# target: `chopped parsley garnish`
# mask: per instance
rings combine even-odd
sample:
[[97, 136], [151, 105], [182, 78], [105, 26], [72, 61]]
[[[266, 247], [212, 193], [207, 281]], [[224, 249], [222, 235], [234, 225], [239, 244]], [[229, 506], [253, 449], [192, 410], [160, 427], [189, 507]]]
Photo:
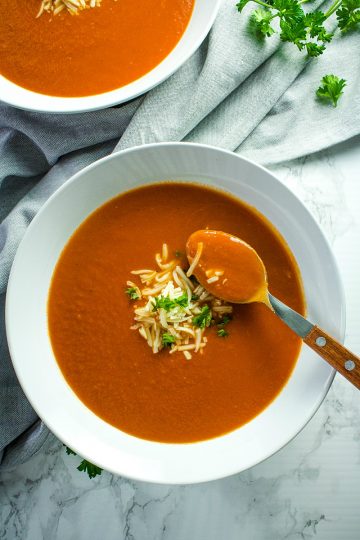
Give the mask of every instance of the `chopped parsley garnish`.
[[184, 254], [180, 250], [176, 250], [175, 253], [175, 257], [179, 259], [180, 258], [182, 258]]
[[186, 293], [183, 294], [177, 298], [171, 299], [168, 297], [155, 297], [154, 299], [155, 303], [154, 304], [153, 311], [155, 311], [159, 309], [164, 309], [165, 311], [169, 311], [174, 308], [179, 306], [182, 307], [187, 307], [188, 305], [188, 297]]
[[183, 307], [187, 307], [188, 305], [188, 297], [187, 293], [182, 293], [184, 294], [175, 299], [174, 300], [176, 304], [177, 305]]
[[199, 298], [199, 296], [195, 294], [192, 294], [191, 299], [193, 301], [197, 301]]
[[221, 328], [217, 330], [217, 335], [220, 337], [226, 337], [230, 334], [223, 328]]
[[210, 326], [212, 318], [212, 314], [211, 310], [208, 305], [204, 305], [201, 309], [201, 312], [196, 316], [192, 319], [193, 324], [198, 327], [203, 329], [206, 327]]
[[130, 287], [126, 289], [125, 292], [129, 297], [132, 300], [136, 300], [140, 298], [139, 294], [138, 293], [136, 288], [134, 287]]
[[230, 315], [224, 315], [220, 321], [220, 322], [217, 323], [218, 330], [217, 331], [217, 335], [220, 337], [226, 337], [230, 334], [229, 333], [224, 327], [232, 320], [232, 316]]
[[[80, 472], [86, 472], [88, 475], [90, 479], [91, 479], [97, 476], [97, 475], [101, 475], [103, 469], [99, 467], [84, 459], [83, 459], [80, 464], [77, 468]], [[72, 455], [76, 456], [77, 454], [70, 448], [66, 446], [66, 451], [67, 455]]]
[[346, 81], [334, 75], [329, 74], [323, 77], [321, 83], [323, 84], [317, 90], [316, 94], [320, 99], [327, 100], [331, 101], [335, 108], [339, 99], [343, 93], [343, 90], [346, 85]]
[[168, 333], [163, 333], [162, 336], [162, 344], [165, 346], [171, 346], [174, 342], [175, 344], [175, 338], [172, 334]]
[[223, 327], [229, 323], [232, 319], [232, 317], [227, 315], [224, 315], [220, 322], [216, 325], [219, 327]]

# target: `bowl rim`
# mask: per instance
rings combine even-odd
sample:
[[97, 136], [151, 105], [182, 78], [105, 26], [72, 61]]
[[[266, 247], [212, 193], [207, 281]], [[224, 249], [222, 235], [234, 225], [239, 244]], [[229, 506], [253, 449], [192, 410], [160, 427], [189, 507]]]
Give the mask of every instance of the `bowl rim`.
[[[333, 253], [331, 246], [320, 225], [303, 202], [294, 192], [275, 175], [263, 166], [256, 163], [250, 159], [230, 151], [206, 144], [182, 142], [162, 142], [140, 145], [116, 152], [104, 157], [85, 167], [67, 180], [47, 200], [36, 215], [28, 227], [16, 253], [9, 276], [5, 307], [5, 324], [9, 350], [16, 375], [28, 400], [42, 421], [42, 417], [26, 391], [23, 377], [16, 362], [13, 361], [14, 345], [10, 329], [10, 303], [15, 289], [14, 272], [23, 240], [41, 218], [41, 214], [58, 194], [67, 188], [69, 184], [76, 182], [79, 177], [107, 161], [117, 159], [119, 155], [131, 154], [145, 148], [186, 146], [211, 150], [233, 156], [261, 170], [272, 178], [275, 183], [280, 184], [290, 197], [296, 200], [308, 218], [317, 229], [332, 260], [334, 275], [337, 281], [338, 293], [341, 300], [339, 308], [339, 325], [338, 330], [340, 343], [344, 341], [346, 312], [345, 294], [338, 263]], [[179, 478], [173, 478], [165, 482], [157, 479], [150, 473], [146, 479], [143, 475], [132, 474], [127, 476], [126, 472], [118, 470], [100, 459], [95, 459], [82, 450], [80, 455], [104, 469], [114, 474], [123, 476], [133, 480], [149, 482], [156, 484], [169, 485], [173, 484], [184, 485], [203, 483], [234, 475], [249, 469], [271, 457], [283, 448], [297, 436], [309, 422], [317, 411], [325, 398], [336, 374], [336, 370], [329, 365], [329, 374], [321, 392], [311, 408], [304, 417], [303, 421], [295, 427], [288, 430], [290, 434], [285, 442], [277, 444], [260, 459], [255, 458], [244, 468], [233, 467], [226, 475], [215, 470], [213, 475], [194, 475], [194, 479], [183, 481]], [[52, 433], [56, 435], [63, 443], [77, 450], [75, 446], [61, 434], [57, 427], [48, 422], [44, 422]], [[206, 443], [217, 439], [221, 439], [229, 434], [225, 434], [214, 439], [185, 444], [179, 446], [192, 446]], [[153, 441], [146, 441], [155, 445], [164, 444]]]
[[[199, 0], [194, 0], [193, 12], [181, 37], [174, 47], [162, 61], [145, 74], [124, 86], [98, 94], [74, 97], [68, 97], [54, 96], [34, 91], [21, 86], [7, 78], [0, 73], [0, 89], [2, 84], [9, 88], [8, 94], [0, 96], [2, 101], [16, 108], [28, 111], [46, 113], [68, 114], [94, 111], [103, 109], [129, 102], [148, 92], [166, 80], [178, 70], [196, 52], [211, 30], [220, 8], [222, 0], [214, 0], [213, 10], [210, 14], [206, 25], [199, 28], [198, 34], [189, 47], [187, 52], [181, 54], [179, 61], [173, 62], [172, 66], [161, 72], [161, 65], [179, 48], [191, 23], [196, 5]], [[31, 105], [31, 97], [42, 100], [45, 105], [37, 106]], [[131, 90], [134, 86], [139, 88], [135, 90]], [[17, 95], [20, 90], [21, 98]], [[144, 79], [146, 84], [141, 85]]]

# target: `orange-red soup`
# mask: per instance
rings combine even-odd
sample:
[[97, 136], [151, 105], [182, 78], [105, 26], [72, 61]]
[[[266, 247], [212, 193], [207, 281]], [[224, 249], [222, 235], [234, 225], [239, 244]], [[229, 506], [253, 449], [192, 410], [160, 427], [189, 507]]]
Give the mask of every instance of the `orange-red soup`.
[[182, 36], [191, 17], [194, 0], [103, 0], [99, 8], [83, 10], [79, 15], [72, 16], [65, 11], [55, 16], [46, 13], [36, 18], [41, 2], [37, 0], [0, 0], [0, 73], [5, 77], [25, 88], [48, 95], [72, 97], [98, 94], [121, 87], [137, 79], [147, 73], [160, 63], [174, 48]]
[[239, 427], [259, 414], [276, 396], [289, 378], [299, 353], [300, 341], [264, 304], [235, 305], [233, 319], [228, 325], [229, 337], [219, 338], [214, 327], [207, 330], [208, 341], [203, 354], [193, 354], [191, 360], [186, 360], [182, 353], [169, 354], [166, 349], [155, 355], [142, 337], [129, 327], [133, 324], [133, 305], [123, 290], [133, 269], [155, 267], [154, 254], [160, 250], [163, 242], [168, 242], [170, 253], [180, 250], [185, 253], [186, 240], [194, 230], [208, 228], [226, 231], [243, 239], [255, 248], [264, 262], [268, 273], [269, 287], [274, 294], [299, 312], [304, 313], [304, 300], [296, 262], [284, 241], [270, 224], [254, 209], [219, 191], [192, 184], [162, 183], [130, 191], [112, 200], [93, 213], [73, 234], [60, 257], [55, 270], [49, 294], [48, 311], [49, 330], [54, 353], [65, 378], [80, 399], [101, 418], [120, 429], [141, 438], [164, 442], [185, 443], [216, 437]]

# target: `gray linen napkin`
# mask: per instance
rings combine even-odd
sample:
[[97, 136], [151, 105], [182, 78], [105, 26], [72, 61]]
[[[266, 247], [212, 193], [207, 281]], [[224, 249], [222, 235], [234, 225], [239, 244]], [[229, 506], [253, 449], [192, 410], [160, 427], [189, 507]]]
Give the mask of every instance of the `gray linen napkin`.
[[[206, 143], [233, 150], [267, 166], [312, 153], [352, 137], [360, 132], [360, 71], [359, 34], [355, 32], [335, 39], [322, 57], [310, 61], [291, 44], [280, 44], [277, 36], [259, 43], [249, 32], [247, 21], [251, 6], [247, 7], [242, 15], [237, 14], [234, 0], [224, 0], [213, 29], [201, 47], [176, 74], [147, 95], [121, 107], [90, 113], [63, 116], [39, 114], [20, 111], [4, 105], [0, 107], [0, 220], [0, 290], [2, 318], [0, 324], [0, 461], [3, 469], [22, 463], [41, 448], [49, 432], [30, 407], [16, 379], [8, 353], [3, 320], [3, 307], [7, 281], [14, 255], [28, 224], [50, 195], [76, 171], [108, 153], [135, 145], [158, 141], [190, 141]], [[347, 80], [347, 88], [336, 109], [319, 102], [314, 96], [323, 74], [333, 73]]]

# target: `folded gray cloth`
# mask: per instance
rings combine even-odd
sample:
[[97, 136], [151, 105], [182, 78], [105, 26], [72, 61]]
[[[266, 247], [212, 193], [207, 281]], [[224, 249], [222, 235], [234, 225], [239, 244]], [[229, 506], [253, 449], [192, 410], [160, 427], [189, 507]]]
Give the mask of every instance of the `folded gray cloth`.
[[[19, 111], [5, 105], [1, 106], [0, 143], [0, 213], [0, 294], [4, 297], [9, 272], [16, 249], [30, 221], [50, 195], [75, 172], [104, 155], [130, 146], [157, 141], [193, 141], [211, 144], [236, 151], [261, 163], [269, 165], [312, 153], [349, 138], [360, 132], [360, 59], [357, 32], [335, 39], [322, 57], [310, 61], [291, 44], [281, 44], [276, 36], [262, 42], [255, 39], [248, 30], [248, 15], [253, 6], [246, 7], [242, 16], [237, 13], [234, 0], [224, 0], [213, 29], [201, 47], [177, 73], [146, 96], [118, 108], [76, 115], [48, 115]], [[38, 420], [22, 392], [12, 368], [7, 348], [3, 321], [0, 321], [0, 459], [3, 469], [25, 461], [39, 449], [49, 435], [47, 428]], [[324, 74], [333, 73], [347, 80], [345, 92], [336, 109], [315, 100], [315, 92]]]

